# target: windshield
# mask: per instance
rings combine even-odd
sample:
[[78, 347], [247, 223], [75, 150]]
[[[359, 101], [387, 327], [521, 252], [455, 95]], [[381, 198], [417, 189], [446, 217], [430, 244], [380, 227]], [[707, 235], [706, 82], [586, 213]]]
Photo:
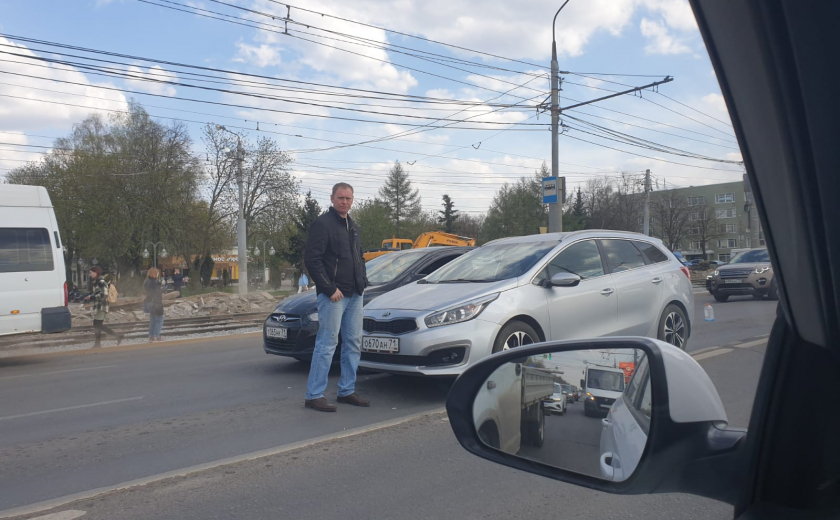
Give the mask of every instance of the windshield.
[[571, 386], [569, 385], [562, 385], [563, 392], [570, 393], [572, 392]]
[[728, 264], [751, 263], [770, 263], [769, 252], [765, 248], [760, 250], [753, 250], [740, 253], [731, 260]]
[[472, 282], [490, 282], [515, 278], [522, 275], [529, 270], [552, 249], [557, 246], [557, 242], [535, 242], [488, 245], [464, 255], [453, 261], [430, 276], [426, 279], [427, 283]]
[[617, 392], [624, 392], [625, 377], [623, 372], [612, 372], [594, 369], [588, 370], [587, 389], [598, 389]]
[[420, 259], [421, 255], [414, 253], [408, 253], [404, 254], [396, 253], [390, 253], [373, 259], [366, 263], [367, 274], [368, 280], [371, 285], [381, 285], [392, 281], [406, 271]]

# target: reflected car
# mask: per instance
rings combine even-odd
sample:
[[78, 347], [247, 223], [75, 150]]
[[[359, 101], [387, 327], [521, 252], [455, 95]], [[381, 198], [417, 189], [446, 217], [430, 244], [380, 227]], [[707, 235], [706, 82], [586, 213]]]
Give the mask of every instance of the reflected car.
[[562, 416], [566, 411], [568, 402], [566, 394], [563, 393], [562, 387], [559, 383], [554, 383], [554, 392], [550, 398], [543, 401], [543, 409], [551, 415], [557, 414]]
[[635, 470], [643, 454], [647, 443], [652, 407], [650, 373], [647, 357], [643, 357], [628, 384], [625, 392], [612, 404], [607, 415], [602, 421], [602, 431], [600, 441], [600, 457], [599, 464], [602, 477], [607, 480], [618, 481], [626, 480]]
[[[269, 354], [292, 357], [300, 361], [311, 361], [318, 329], [317, 291], [311, 290], [285, 299], [279, 303], [264, 322], [263, 333], [264, 351]], [[453, 260], [473, 249], [469, 247], [435, 247], [406, 250], [387, 254], [373, 259], [366, 263], [369, 286], [364, 293], [364, 305], [369, 304], [374, 298], [407, 284], [422, 279]], [[339, 360], [337, 354], [334, 359]]]
[[711, 293], [718, 302], [726, 302], [731, 295], [750, 295], [757, 299], [766, 298], [773, 300], [778, 299], [778, 288], [770, 261], [769, 252], [765, 247], [741, 252], [725, 265], [718, 268], [713, 272], [709, 288]]
[[452, 377], [460, 375], [469, 365], [502, 350], [544, 341], [626, 335], [658, 338], [684, 349], [691, 333], [694, 299], [688, 270], [655, 238], [636, 233], [600, 230], [590, 230], [506, 238], [493, 241], [463, 256], [423, 280], [387, 293], [365, 307], [361, 367], [374, 371], [410, 375]]

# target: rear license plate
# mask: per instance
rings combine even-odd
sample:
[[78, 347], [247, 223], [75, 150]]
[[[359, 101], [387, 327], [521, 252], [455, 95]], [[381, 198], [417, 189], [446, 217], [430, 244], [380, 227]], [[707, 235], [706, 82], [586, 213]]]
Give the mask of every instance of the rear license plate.
[[288, 329], [284, 328], [270, 327], [266, 327], [266, 336], [268, 337], [282, 339], [287, 339]]
[[726, 284], [733, 283], [742, 283], [742, 280], [740, 279], [724, 279], [724, 283], [728, 283]]
[[399, 353], [399, 338], [390, 338], [363, 336], [362, 350], [367, 352], [390, 353]]

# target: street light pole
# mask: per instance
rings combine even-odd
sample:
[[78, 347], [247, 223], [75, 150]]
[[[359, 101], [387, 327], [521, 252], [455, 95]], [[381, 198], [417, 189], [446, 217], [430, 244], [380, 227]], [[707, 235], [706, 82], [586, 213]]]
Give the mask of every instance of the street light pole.
[[551, 86], [551, 118], [552, 148], [552, 176], [556, 181], [558, 199], [557, 203], [549, 204], [549, 232], [563, 232], [563, 194], [559, 185], [559, 116], [560, 112], [559, 105], [559, 92], [560, 88], [559, 65], [557, 58], [555, 31], [556, 18], [570, 0], [566, 0], [560, 7], [555, 15], [552, 26], [552, 53], [550, 82]]
[[[271, 240], [265, 240], [261, 241], [257, 240], [254, 248], [254, 252], [255, 256], [259, 256], [261, 252], [259, 248], [259, 244], [262, 244], [263, 249], [262, 253], [263, 263], [263, 269], [262, 274], [263, 284], [266, 280], [265, 271], [266, 273], [266, 253], [272, 256], [276, 253]], [[270, 244], [270, 249], [267, 250], [267, 248]]]
[[238, 208], [237, 233], [237, 242], [239, 274], [239, 294], [247, 294], [248, 290], [247, 258], [246, 233], [246, 225], [244, 217], [244, 183], [242, 167], [244, 160], [245, 152], [239, 135], [227, 129], [223, 126], [217, 124], [216, 129], [222, 131], [235, 135], [237, 139], [237, 146], [236, 153], [232, 154], [237, 162]]
[[167, 255], [164, 244], [160, 241], [156, 242], [158, 243], [146, 242], [144, 246], [146, 248], [143, 253], [143, 258], [149, 258], [148, 245], [153, 245], [153, 264], [156, 269], [157, 266], [157, 257], [158, 255], [157, 250], [157, 246], [160, 245], [162, 249], [161, 254], [162, 256], [166, 257]]

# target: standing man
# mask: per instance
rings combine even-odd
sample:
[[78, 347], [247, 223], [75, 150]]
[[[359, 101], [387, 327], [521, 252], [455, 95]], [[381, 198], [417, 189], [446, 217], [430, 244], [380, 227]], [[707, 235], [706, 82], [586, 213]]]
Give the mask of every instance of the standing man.
[[101, 347], [101, 336], [103, 331], [117, 337], [117, 344], [119, 345], [124, 336], [115, 332], [110, 328], [103, 325], [109, 310], [108, 296], [109, 294], [109, 284], [104, 279], [101, 274], [101, 268], [98, 266], [93, 266], [90, 270], [89, 274], [92, 286], [92, 294], [86, 297], [85, 301], [93, 300], [93, 324], [95, 336], [95, 342], [92, 348], [97, 348]]
[[341, 358], [341, 376], [338, 383], [338, 402], [365, 407], [371, 403], [355, 393], [356, 374], [361, 353], [363, 314], [363, 293], [367, 283], [365, 264], [363, 260], [359, 230], [348, 214], [354, 199], [354, 189], [347, 183], [338, 183], [333, 187], [331, 197], [332, 207], [315, 221], [310, 230], [305, 249], [305, 266], [316, 284], [319, 324], [306, 392], [305, 407], [325, 412], [335, 412], [337, 407], [329, 403], [323, 395], [328, 383], [328, 376], [340, 333], [342, 339]]
[[180, 269], [175, 268], [173, 278], [174, 289], [179, 292], [179, 298], [183, 297], [181, 292], [184, 282], [184, 275], [180, 273]]

